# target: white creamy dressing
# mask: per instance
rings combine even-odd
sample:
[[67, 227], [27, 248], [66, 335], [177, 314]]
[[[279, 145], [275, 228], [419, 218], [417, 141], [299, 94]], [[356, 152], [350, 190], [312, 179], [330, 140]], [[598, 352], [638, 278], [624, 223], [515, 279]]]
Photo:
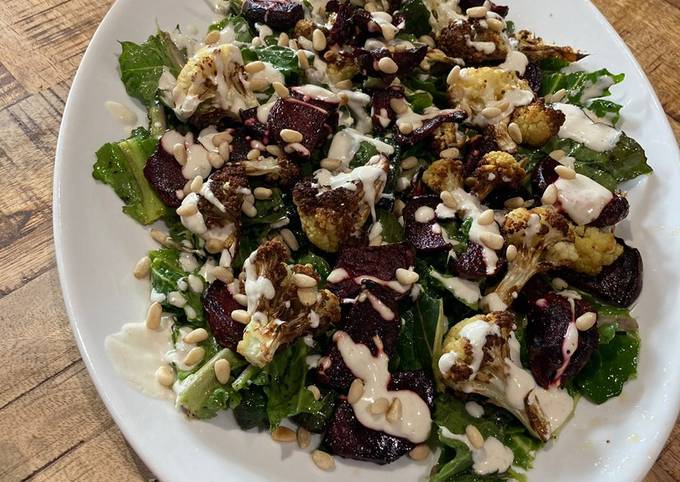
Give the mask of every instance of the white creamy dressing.
[[226, 213], [226, 209], [224, 205], [219, 200], [215, 195], [211, 189], [212, 179], [208, 179], [202, 186], [200, 190], [200, 195], [202, 196], [219, 210], [223, 213]]
[[473, 468], [475, 472], [481, 475], [485, 475], [493, 473], [503, 473], [509, 469], [514, 459], [514, 454], [512, 450], [494, 437], [491, 436], [485, 439], [484, 444], [480, 449], [474, 449], [472, 452], [473, 464]]
[[588, 81], [588, 85], [584, 88], [578, 103], [585, 104], [588, 100], [598, 98], [603, 96], [605, 91], [614, 85], [614, 81], [611, 77], [607, 76], [600, 76], [596, 82]]
[[245, 288], [245, 292], [247, 299], [247, 309], [250, 314], [254, 314], [261, 298], [263, 297], [268, 300], [274, 299], [276, 291], [271, 281], [267, 278], [258, 274], [255, 264], [257, 254], [257, 250], [252, 252], [243, 265], [243, 269], [246, 273]]
[[209, 152], [218, 152], [218, 147], [214, 146], [213, 139], [219, 132], [217, 130], [215, 126], [211, 125], [201, 130], [197, 138], [198, 142]]
[[[497, 107], [501, 112], [499, 115], [489, 118], [485, 116], [480, 112], [475, 115], [472, 120], [472, 124], [482, 127], [498, 124], [503, 120], [511, 115], [515, 108], [528, 105], [534, 100], [534, 95], [533, 91], [516, 88], [512, 88], [507, 90], [502, 98], [496, 101], [487, 102], [485, 107]], [[504, 110], [503, 107], [507, 102], [507, 106]]]
[[370, 13], [372, 21], [376, 23], [379, 27], [382, 33], [384, 38], [389, 40], [394, 39], [400, 28], [392, 24], [392, 17], [389, 13], [382, 11], [376, 11]]
[[372, 307], [384, 320], [389, 321], [393, 320], [395, 317], [395, 313], [388, 307], [378, 298], [369, 291], [366, 291], [366, 295]]
[[368, 275], [362, 275], [354, 278], [354, 282], [359, 285], [364, 281], [367, 280], [380, 285], [388, 287], [394, 291], [401, 294], [406, 293], [410, 289], [412, 285], [405, 285], [401, 284], [398, 280], [392, 280], [386, 281], [376, 277]]
[[469, 37], [466, 41], [466, 45], [473, 48], [478, 51], [487, 54], [491, 54], [496, 50], [496, 46], [494, 42], [480, 41], [472, 41]]
[[266, 81], [270, 86], [274, 82], [280, 82], [285, 85], [285, 80], [283, 74], [272, 64], [268, 62], [263, 62], [265, 68], [253, 74], [249, 74], [248, 80], [251, 82], [258, 80]]
[[460, 20], [465, 20], [468, 18], [461, 13], [458, 0], [446, 0], [442, 1], [436, 0], [425, 0], [425, 4], [431, 13], [429, 21], [434, 33], [438, 33], [452, 22]]
[[200, 265], [193, 254], [183, 251], [181, 251], [179, 255], [179, 262], [182, 269], [186, 272], [191, 273], [198, 269]]
[[606, 205], [612, 200], [613, 196], [612, 192], [588, 177], [577, 173], [575, 179], [567, 179], [559, 177], [554, 184], [558, 194], [557, 200], [560, 206], [577, 225], [586, 225], [597, 219]]
[[360, 147], [361, 142], [369, 142], [381, 153], [389, 156], [394, 153], [394, 147], [377, 139], [367, 136], [356, 130], [351, 128], [347, 128], [341, 130], [334, 135], [328, 154], [328, 158], [340, 160], [343, 166], [347, 167], [356, 154]]
[[115, 119], [122, 124], [126, 131], [126, 133], [129, 133], [133, 127], [137, 124], [138, 118], [136, 114], [130, 109], [121, 103], [113, 101], [106, 101], [105, 106], [107, 110], [112, 116]]
[[[384, 432], [398, 437], [405, 438], [414, 443], [424, 442], [429, 436], [432, 421], [429, 408], [423, 399], [414, 392], [407, 390], [392, 391], [387, 388], [391, 378], [388, 368], [389, 358], [382, 350], [377, 357], [373, 357], [369, 348], [362, 344], [356, 344], [346, 332], [338, 331], [334, 337], [344, 362], [354, 375], [364, 381], [364, 391], [360, 399], [352, 405], [355, 414], [360, 423], [368, 428]], [[399, 399], [402, 409], [401, 417], [394, 422], [389, 422], [384, 414], [375, 415], [370, 412], [371, 404], [380, 398], [386, 398], [390, 403], [395, 399]]]
[[500, 297], [497, 293], [494, 292], [489, 294], [482, 297], [480, 305], [484, 310], [486, 312], [500, 311], [504, 311], [507, 309], [507, 305], [502, 301]]
[[414, 215], [415, 221], [418, 223], [427, 224], [435, 219], [435, 213], [434, 209], [428, 206], [420, 206], [416, 211]]
[[410, 124], [414, 130], [421, 128], [426, 121], [431, 120], [437, 117], [455, 112], [455, 109], [445, 109], [441, 110], [433, 106], [427, 107], [422, 114], [415, 113], [410, 106], [405, 113], [397, 115], [396, 123], [397, 127], [402, 128], [400, 127], [406, 124]]
[[486, 225], [479, 224], [477, 220], [482, 213], [486, 208], [480, 204], [479, 200], [473, 195], [461, 188], [450, 191], [457, 206], [454, 210], [441, 203], [436, 207], [436, 214], [439, 219], [450, 219], [454, 217], [458, 214], [463, 218], [472, 218], [472, 224], [469, 233], [469, 240], [481, 246], [483, 251], [483, 256], [486, 266], [486, 272], [490, 275], [495, 272], [498, 261], [498, 255], [494, 250], [487, 247], [481, 242], [482, 233], [492, 233], [500, 236], [500, 231], [497, 222]]
[[565, 114], [565, 121], [558, 133], [558, 137], [574, 140], [597, 152], [605, 152], [614, 148], [618, 142], [621, 132], [603, 123], [596, 123], [586, 115], [580, 107], [570, 104], [557, 103], [551, 105]]
[[174, 146], [178, 144], [184, 146], [186, 142], [185, 136], [174, 130], [169, 130], [162, 136], [160, 141], [162, 146], [165, 151], [171, 154], [173, 153]]
[[338, 283], [344, 280], [349, 278], [349, 273], [343, 268], [336, 268], [332, 271], [331, 271], [327, 278], [327, 282], [332, 283]]
[[[189, 216], [181, 216], [180, 219], [183, 226], [193, 233], [201, 235], [208, 231], [205, 221], [201, 212], [197, 210], [196, 213]], [[182, 206], [194, 205], [194, 206], [198, 207], [198, 203], [200, 199], [198, 193], [189, 193], [182, 201]]]
[[296, 91], [301, 93], [305, 96], [309, 96], [310, 98], [319, 100], [327, 102], [339, 102], [339, 98], [337, 94], [329, 90], [317, 85], [313, 84], [306, 84], [304, 85], [295, 87]]
[[347, 106], [352, 115], [348, 117], [345, 112], [341, 109], [340, 114], [339, 124], [345, 126], [352, 127], [360, 133], [364, 134], [372, 132], [372, 120], [371, 116], [367, 111], [367, 107], [371, 101], [371, 96], [362, 92], [357, 92], [349, 90], [337, 90], [335, 94], [342, 94], [347, 100]]
[[503, 70], [510, 71], [518, 73], [521, 76], [525, 74], [526, 68], [528, 64], [528, 59], [526, 55], [521, 52], [514, 50], [509, 50], [506, 56], [506, 60], [497, 67]]
[[483, 349], [486, 344], [487, 337], [493, 335], [500, 336], [500, 329], [498, 325], [494, 323], [490, 323], [484, 320], [480, 319], [466, 324], [459, 332], [459, 336], [467, 339], [472, 347], [472, 362], [468, 365], [473, 370], [470, 379], [474, 379], [481, 365], [484, 355]]
[[200, 144], [192, 144], [187, 147], [187, 162], [182, 168], [182, 173], [185, 179], [189, 180], [193, 179], [197, 176], [201, 176], [203, 179], [207, 178], [212, 170], [212, 166], [208, 159], [208, 151]]
[[465, 409], [468, 414], [474, 418], [481, 418], [485, 412], [483, 406], [478, 403], [474, 401], [470, 401], [465, 403]]
[[455, 297], [467, 305], [472, 306], [478, 303], [481, 297], [481, 292], [478, 283], [473, 281], [463, 279], [458, 277], [450, 276], [445, 276], [433, 270], [430, 271], [430, 275], [441, 283], [445, 289], [452, 293]]
[[118, 333], [108, 335], [105, 340], [105, 348], [107, 355], [118, 374], [143, 394], [156, 398], [174, 400], [174, 393], [169, 389], [161, 385], [156, 379], [155, 372], [160, 366], [165, 365], [165, 355], [174, 348], [171, 339], [173, 322], [171, 317], [163, 315], [159, 330], [152, 330], [147, 328], [145, 322], [125, 324]]

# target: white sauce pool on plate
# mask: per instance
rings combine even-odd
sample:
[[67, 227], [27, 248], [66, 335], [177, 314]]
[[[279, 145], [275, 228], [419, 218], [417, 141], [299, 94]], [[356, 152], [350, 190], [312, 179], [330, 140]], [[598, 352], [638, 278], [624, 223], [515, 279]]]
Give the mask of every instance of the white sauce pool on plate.
[[597, 219], [606, 205], [612, 200], [613, 196], [612, 192], [588, 177], [577, 173], [575, 179], [558, 178], [554, 185], [557, 190], [558, 196], [557, 198], [561, 207], [569, 216], [575, 222], [579, 225], [585, 225], [590, 223]]
[[[377, 357], [373, 357], [369, 348], [365, 345], [355, 343], [348, 334], [339, 330], [334, 336], [339, 350], [345, 363], [355, 376], [363, 380], [364, 384], [364, 392], [362, 396], [356, 403], [352, 404], [355, 414], [360, 423], [368, 428], [380, 431], [418, 443], [424, 442], [429, 436], [432, 421], [429, 408], [423, 399], [414, 392], [407, 390], [391, 391], [387, 389], [391, 376], [388, 369], [389, 358], [382, 350]], [[391, 402], [395, 398], [400, 400], [402, 407], [402, 414], [401, 418], [392, 423], [387, 421], [385, 414], [373, 415], [369, 409], [373, 402], [380, 398], [385, 398]]]
[[605, 152], [613, 149], [616, 145], [621, 135], [621, 132], [603, 123], [596, 123], [587, 116], [580, 107], [570, 104], [557, 103], [551, 105], [565, 114], [565, 121], [558, 133], [558, 137], [574, 140], [597, 152]]

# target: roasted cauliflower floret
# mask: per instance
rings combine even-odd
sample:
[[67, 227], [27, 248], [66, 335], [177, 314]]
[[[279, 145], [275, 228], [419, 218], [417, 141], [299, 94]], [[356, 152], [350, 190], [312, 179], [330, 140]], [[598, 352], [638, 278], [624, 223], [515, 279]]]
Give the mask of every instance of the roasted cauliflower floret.
[[290, 186], [299, 178], [300, 174], [299, 167], [289, 159], [281, 157], [262, 157], [255, 160], [244, 160], [239, 162], [245, 170], [246, 175], [255, 177], [264, 176], [267, 181], [285, 186]]
[[478, 20], [465, 21], [459, 20], [451, 23], [440, 31], [435, 40], [437, 47], [451, 57], [463, 59], [466, 65], [476, 65], [486, 62], [504, 60], [508, 52], [508, 45], [501, 33], [481, 26]]
[[525, 170], [521, 165], [511, 154], [500, 151], [493, 151], [484, 155], [472, 175], [474, 179], [472, 183], [471, 189], [477, 196], [482, 201], [495, 189], [502, 186], [513, 188], [517, 188], [526, 174]]
[[312, 34], [316, 27], [312, 19], [302, 19], [297, 21], [294, 28], [294, 34], [295, 38], [304, 37], [310, 40], [312, 39]]
[[452, 191], [463, 186], [463, 164], [461, 160], [457, 159], [441, 159], [432, 163], [423, 173], [422, 180], [429, 188], [438, 193], [445, 191]]
[[539, 147], [544, 145], [553, 137], [557, 134], [565, 119], [565, 115], [560, 111], [548, 107], [541, 101], [537, 101], [525, 106], [519, 107], [512, 112], [511, 121], [516, 123], [520, 130], [522, 138], [522, 143], [534, 147]]
[[557, 46], [544, 43], [543, 39], [535, 36], [532, 32], [522, 30], [513, 35], [518, 43], [518, 50], [527, 56], [530, 61], [535, 62], [551, 58], [557, 58], [571, 62], [575, 62], [587, 56], [586, 54], [576, 51], [570, 47]]
[[298, 183], [293, 192], [293, 199], [298, 211], [304, 232], [312, 243], [326, 252], [336, 252], [344, 241], [359, 234], [369, 216], [375, 217], [374, 205], [379, 200], [386, 181], [389, 168], [389, 161], [384, 156], [375, 156], [365, 165], [346, 172], [332, 173], [324, 168], [315, 173], [315, 179], [307, 179]]
[[433, 138], [433, 146], [437, 154], [444, 150], [451, 148], [461, 149], [465, 142], [465, 136], [461, 133], [459, 133], [457, 124], [452, 122], [444, 122], [434, 131]]
[[[498, 311], [482, 315], [477, 315], [459, 322], [451, 328], [445, 338], [438, 365], [444, 384], [456, 391], [466, 393], [474, 393], [485, 397], [492, 403], [509, 411], [535, 436], [544, 441], [548, 441], [566, 420], [573, 409], [573, 401], [566, 391], [554, 389], [547, 391], [538, 386], [530, 372], [522, 368], [519, 356], [519, 344], [514, 336], [514, 315], [506, 311]], [[559, 398], [565, 408], [558, 413], [553, 410], [550, 404], [546, 403], [547, 395], [553, 400]]]
[[[529, 104], [534, 100], [534, 94], [527, 81], [519, 78], [516, 73], [489, 67], [461, 69], [459, 75], [454, 77], [448, 87], [448, 94], [450, 102], [466, 111], [472, 124], [482, 127], [495, 124], [507, 119], [515, 107]], [[486, 108], [498, 109], [495, 115], [491, 112]]]
[[592, 227], [579, 226], [574, 228], [575, 237], [574, 242], [578, 256], [577, 260], [571, 264], [571, 268], [576, 271], [588, 274], [592, 276], [599, 274], [603, 267], [610, 265], [623, 253], [623, 247], [617, 242], [613, 232]]
[[353, 55], [341, 51], [329, 50], [324, 53], [324, 59], [327, 63], [327, 67], [326, 72], [331, 83], [335, 84], [344, 80], [352, 79], [355, 75], [359, 73], [360, 69]]
[[320, 278], [311, 265], [286, 265], [289, 254], [286, 246], [279, 240], [273, 239], [260, 246], [244, 263], [245, 280], [243, 288], [248, 302], [247, 311], [250, 319], [244, 331], [242, 340], [238, 343], [237, 351], [253, 365], [261, 367], [267, 365], [273, 358], [279, 347], [289, 343], [302, 336], [321, 330], [340, 320], [340, 302], [333, 293], [326, 289], [320, 290], [317, 285]]
[[179, 119], [186, 121], [191, 118], [200, 117], [212, 120], [227, 117], [240, 121], [239, 110], [259, 106], [255, 96], [248, 87], [243, 68], [243, 60], [239, 48], [231, 44], [221, 45], [201, 48], [185, 65], [178, 76], [174, 88], [163, 93], [163, 97], [174, 110]]

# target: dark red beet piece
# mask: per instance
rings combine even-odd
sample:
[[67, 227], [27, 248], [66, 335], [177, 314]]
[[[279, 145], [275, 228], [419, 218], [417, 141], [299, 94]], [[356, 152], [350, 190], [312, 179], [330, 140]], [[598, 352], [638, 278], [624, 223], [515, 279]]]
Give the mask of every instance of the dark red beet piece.
[[[487, 276], [486, 269], [486, 263], [483, 256], [483, 250], [482, 246], [471, 242], [468, 246], [467, 250], [456, 259], [453, 263], [453, 269], [459, 277], [471, 280], [479, 280], [483, 279]], [[497, 262], [496, 271], [500, 269], [501, 264]]]
[[367, 428], [358, 421], [351, 406], [345, 399], [341, 399], [327, 429], [323, 442], [330, 452], [341, 457], [372, 462], [379, 464], [387, 464], [393, 462], [413, 449], [415, 445], [411, 441]]
[[538, 95], [540, 92], [543, 74], [541, 69], [539, 65], [533, 62], [529, 62], [526, 67], [524, 75], [520, 77], [528, 82], [530, 87], [534, 93]]
[[330, 0], [326, 5], [326, 13], [335, 13], [335, 18], [332, 26], [327, 35], [328, 45], [343, 45], [347, 44], [355, 46], [359, 45], [363, 45], [366, 39], [369, 35], [368, 25], [371, 20], [371, 16], [366, 10], [357, 7], [348, 2], [339, 2], [336, 0]]
[[222, 346], [235, 351], [238, 343], [242, 338], [245, 325], [241, 323], [234, 321], [231, 316], [231, 311], [243, 308], [233, 297], [229, 291], [227, 285], [217, 279], [208, 287], [203, 296], [203, 303], [209, 326], [217, 342]]
[[259, 121], [257, 117], [257, 106], [252, 108], [246, 109], [240, 111], [240, 116], [245, 127], [249, 134], [262, 141], [264, 143], [268, 145], [267, 126]]
[[157, 149], [147, 161], [143, 171], [144, 175], [160, 198], [169, 207], [176, 208], [181, 205], [181, 200], [176, 196], [176, 191], [182, 190], [187, 181], [182, 174], [182, 169], [172, 153], [166, 152], [159, 141]]
[[409, 390], [414, 392], [422, 398], [426, 402], [431, 410], [434, 406], [434, 385], [431, 379], [422, 371], [417, 371], [399, 372], [392, 374], [392, 378], [388, 386], [388, 390]]
[[272, 141], [277, 142], [283, 147], [288, 144], [280, 138], [280, 130], [287, 129], [296, 130], [302, 134], [303, 139], [300, 144], [306, 149], [307, 153], [296, 153], [303, 157], [308, 157], [313, 151], [329, 134], [328, 126], [329, 112], [319, 107], [300, 100], [289, 97], [277, 101], [270, 111], [268, 119], [268, 130]]
[[615, 225], [627, 217], [629, 210], [629, 203], [626, 198], [615, 193], [613, 197], [607, 205], [603, 209], [597, 219], [590, 224], [591, 226], [600, 227], [614, 226]]
[[416, 211], [420, 208], [426, 206], [435, 209], [440, 202], [439, 197], [435, 195], [425, 195], [410, 198], [403, 210], [403, 215], [406, 239], [413, 245], [418, 252], [431, 253], [450, 249], [450, 245], [442, 236], [441, 231], [435, 232], [433, 229], [437, 223], [436, 218], [426, 223], [417, 222], [415, 218]]
[[389, 103], [392, 98], [404, 98], [404, 94], [403, 87], [399, 86], [391, 86], [385, 89], [377, 89], [372, 93], [371, 110], [372, 122], [374, 130], [380, 132], [388, 128], [396, 118], [396, 114]]
[[554, 168], [560, 165], [557, 161], [546, 155], [544, 159], [538, 163], [533, 172], [531, 177], [531, 181], [534, 195], [537, 199], [540, 199], [543, 193], [549, 185], [555, 182], [559, 177]]
[[290, 88], [290, 95], [294, 98], [308, 103], [326, 110], [329, 114], [328, 124], [334, 131], [337, 127], [339, 118], [338, 110], [340, 105], [339, 101], [330, 100], [311, 96], [305, 93], [302, 87], [295, 86]]
[[622, 239], [618, 239], [619, 243], [624, 247], [624, 251], [614, 263], [604, 267], [600, 273], [594, 277], [568, 270], [560, 271], [558, 275], [574, 286], [598, 297], [605, 301], [621, 307], [628, 307], [637, 299], [642, 288], [643, 270], [643, 262], [639, 251], [625, 244]]
[[465, 162], [464, 167], [465, 174], [468, 176], [472, 174], [477, 167], [482, 157], [487, 153], [498, 150], [498, 146], [491, 132], [485, 131], [481, 134], [472, 138], [467, 142], [464, 155]]
[[[382, 342], [384, 351], [389, 357], [395, 348], [401, 327], [397, 302], [393, 299], [390, 289], [372, 284], [369, 288], [370, 292], [375, 296], [394, 313], [394, 318], [390, 320], [384, 319], [373, 307], [369, 299], [355, 302], [348, 312], [343, 312], [343, 325], [342, 330], [349, 334], [354, 342], [364, 344], [370, 348], [373, 355], [377, 355], [378, 351], [373, 339], [377, 334]], [[347, 390], [355, 377], [347, 367], [335, 343], [333, 343], [326, 356], [319, 360], [316, 377], [319, 383], [330, 386], [337, 390]]]
[[304, 12], [302, 4], [294, 1], [280, 0], [245, 0], [242, 9], [242, 13], [251, 24], [256, 22], [265, 24], [276, 30], [287, 30], [294, 27], [296, 23], [304, 17]]
[[[485, 0], [460, 0], [459, 5], [463, 12], [464, 12], [469, 8], [481, 6], [485, 4]], [[510, 7], [506, 6], [496, 5], [495, 3], [489, 1], [489, 10], [503, 17], [507, 16]]]
[[247, 159], [247, 153], [252, 149], [251, 145], [251, 141], [253, 138], [250, 132], [244, 128], [234, 130], [233, 139], [230, 145], [231, 150], [230, 155], [230, 161], [235, 162], [242, 161]]
[[[355, 49], [356, 60], [365, 75], [382, 78], [388, 83], [398, 75], [408, 73], [420, 64], [427, 54], [428, 47], [424, 45], [419, 47], [397, 52], [391, 52], [387, 49], [368, 50], [361, 48]], [[378, 68], [379, 60], [385, 57], [391, 57], [393, 61], [397, 64], [398, 68], [397, 73], [387, 74]]]
[[[398, 268], [407, 269], [415, 264], [415, 252], [409, 243], [399, 243], [390, 245], [374, 246], [346, 247], [342, 249], [336, 261], [335, 268], [344, 268], [350, 277], [337, 283], [329, 283], [328, 288], [341, 299], [354, 297], [361, 291], [362, 282], [357, 282], [357, 277], [368, 276], [385, 281], [395, 280], [395, 273]], [[395, 298], [403, 295], [395, 292]]]
[[398, 128], [395, 127], [395, 140], [402, 146], [408, 147], [424, 140], [431, 136], [438, 127], [445, 122], [450, 122], [461, 123], [466, 119], [467, 115], [463, 110], [456, 109], [452, 112], [442, 113], [431, 119], [424, 121], [421, 127], [415, 129], [408, 135], [401, 133]]
[[598, 344], [599, 339], [597, 325], [586, 331], [578, 331], [578, 343], [576, 351], [571, 354], [567, 366], [563, 367], [565, 357], [563, 353], [563, 345], [569, 324], [584, 313], [592, 310], [589, 304], [581, 300], [573, 300], [574, 306], [573, 310], [569, 299], [557, 293], [549, 293], [530, 303], [528, 309], [528, 321], [526, 335], [529, 357], [529, 367], [538, 384], [545, 388], [557, 384], [562, 384], [577, 374], [587, 363]]

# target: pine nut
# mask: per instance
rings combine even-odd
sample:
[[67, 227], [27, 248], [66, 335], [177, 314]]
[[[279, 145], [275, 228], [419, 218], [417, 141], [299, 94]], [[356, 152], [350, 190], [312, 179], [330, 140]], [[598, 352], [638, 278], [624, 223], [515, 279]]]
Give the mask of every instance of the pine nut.
[[341, 89], [346, 90], [352, 89], [353, 85], [351, 80], [349, 79], [345, 79], [336, 83], [335, 86], [337, 89]]
[[272, 86], [277, 95], [282, 98], [285, 98], [289, 96], [289, 89], [279, 81], [272, 82]]
[[402, 415], [402, 406], [401, 402], [399, 398], [394, 398], [387, 411], [386, 416], [386, 420], [390, 423], [394, 423], [401, 419]]
[[203, 328], [196, 328], [190, 332], [185, 335], [183, 339], [185, 343], [193, 344], [202, 342], [208, 339], [209, 335], [207, 331]]
[[209, 152], [207, 155], [208, 160], [213, 168], [217, 169], [221, 168], [224, 164], [224, 160], [220, 154], [215, 152]]
[[357, 403], [361, 398], [364, 392], [364, 384], [361, 379], [355, 378], [351, 384], [348, 392], [347, 399], [348, 403], [353, 404]]
[[248, 303], [246, 294], [238, 293], [234, 295], [233, 296], [234, 300], [242, 306], [247, 306]]
[[504, 244], [504, 238], [499, 234], [494, 233], [490, 232], [482, 232], [480, 235], [480, 241], [487, 247], [494, 250], [497, 250], [502, 248]]
[[213, 238], [210, 238], [205, 244], [205, 250], [210, 253], [214, 254], [218, 253], [222, 250], [224, 246], [223, 242], [217, 239]]
[[298, 242], [293, 232], [289, 229], [285, 228], [280, 230], [280, 233], [284, 241], [292, 251], [297, 251], [300, 247]]
[[403, 285], [410, 285], [416, 283], [419, 279], [419, 274], [414, 271], [402, 268], [398, 268], [395, 274], [398, 282]]
[[230, 156], [230, 146], [228, 142], [223, 142], [218, 146], [218, 150], [219, 154], [225, 161], [225, 162], [229, 160]]
[[487, 7], [481, 6], [478, 7], [472, 7], [467, 9], [466, 11], [466, 15], [471, 18], [485, 18], [488, 11]]
[[289, 42], [290, 40], [288, 34], [285, 32], [281, 32], [278, 39], [278, 45], [282, 47], [287, 47], [289, 46]]
[[573, 169], [566, 166], [565, 166], [560, 165], [555, 167], [554, 171], [562, 178], [566, 179], [567, 180], [571, 180], [575, 178], [576, 177], [576, 173]]
[[247, 159], [250, 160], [257, 160], [261, 155], [261, 151], [258, 149], [251, 149], [247, 154]]
[[514, 259], [516, 259], [518, 252], [517, 248], [515, 245], [511, 244], [506, 248], [506, 259], [510, 262], [514, 261]]
[[220, 266], [216, 266], [211, 270], [211, 274], [218, 280], [224, 283], [229, 283], [234, 280], [232, 272], [228, 269], [224, 267]]
[[183, 361], [184, 364], [188, 366], [192, 366], [200, 362], [204, 358], [205, 354], [205, 349], [201, 347], [194, 347], [188, 352]]
[[524, 199], [521, 197], [514, 197], [509, 199], [504, 202], [504, 206], [508, 209], [516, 209], [524, 206]]
[[310, 65], [305, 52], [304, 50], [297, 50], [296, 54], [297, 54], [299, 64], [301, 68], [306, 70], [310, 68]]
[[159, 244], [164, 245], [168, 244], [168, 236], [163, 232], [159, 230], [155, 229], [151, 229], [150, 234], [150, 235], [154, 241], [158, 242]]
[[374, 415], [378, 415], [383, 414], [389, 409], [390, 403], [386, 398], [382, 397], [376, 400], [371, 404], [369, 408], [369, 412]]
[[390, 98], [390, 107], [399, 115], [407, 113], [409, 109], [407, 102], [402, 98]]
[[399, 126], [399, 131], [403, 134], [407, 135], [413, 132], [414, 128], [412, 123], [408, 122], [402, 122], [404, 123], [399, 123], [398, 128]]
[[551, 95], [549, 103], [553, 103], [560, 102], [567, 95], [567, 91], [565, 89], [561, 89]]
[[195, 192], [196, 193], [200, 191], [203, 185], [203, 178], [200, 176], [195, 176], [191, 182], [190, 187], [191, 192]]
[[310, 445], [311, 441], [311, 434], [308, 430], [303, 427], [299, 427], [297, 431], [296, 436], [298, 446], [302, 449], [306, 449]]
[[551, 283], [552, 287], [556, 290], [562, 290], [567, 289], [569, 285], [568, 284], [564, 279], [557, 277], [551, 281]]
[[250, 74], [254, 74], [261, 71], [265, 69], [265, 64], [261, 61], [252, 61], [254, 62], [250, 62], [244, 66], [244, 70], [248, 73]]
[[552, 205], [556, 202], [558, 197], [558, 193], [557, 189], [554, 184], [550, 184], [544, 192], [542, 196], [541, 201], [543, 205]]
[[316, 303], [317, 299], [317, 290], [309, 288], [305, 288], [297, 290], [297, 295], [300, 301], [303, 305], [308, 307], [312, 306]]
[[408, 454], [411, 459], [416, 461], [420, 461], [424, 460], [429, 456], [430, 452], [429, 447], [424, 443], [415, 446]]
[[137, 262], [133, 270], [133, 274], [137, 279], [141, 279], [145, 278], [149, 275], [151, 263], [149, 256], [144, 256]]
[[162, 385], [166, 387], [169, 387], [173, 385], [175, 378], [175, 374], [173, 369], [169, 366], [165, 365], [158, 368], [155, 373], [156, 380]]
[[566, 154], [564, 150], [559, 149], [552, 151], [548, 156], [557, 161], [559, 161], [565, 158]]
[[576, 326], [579, 331], [586, 331], [593, 327], [597, 320], [597, 314], [593, 312], [586, 312], [577, 318], [575, 321]]
[[215, 362], [214, 369], [215, 375], [219, 383], [223, 385], [228, 383], [231, 373], [231, 367], [229, 361], [226, 359], [221, 359]]
[[274, 156], [279, 157], [283, 157], [283, 152], [281, 148], [277, 145], [269, 145], [265, 148], [268, 153]]
[[393, 213], [398, 217], [402, 215], [405, 204], [402, 200], [398, 199], [394, 201]]
[[193, 204], [183, 204], [179, 207], [176, 209], [176, 213], [181, 217], [188, 217], [194, 215], [198, 213], [198, 209], [197, 205], [192, 203]]
[[434, 48], [436, 45], [434, 39], [429, 35], [423, 35], [418, 38], [420, 42], [425, 44], [429, 47]]
[[251, 89], [255, 92], [260, 92], [265, 90], [268, 88], [269, 84], [268, 80], [265, 78], [255, 78], [251, 80], [250, 79], [249, 84]]
[[149, 307], [147, 312], [145, 324], [148, 329], [155, 330], [160, 327], [161, 320], [162, 308], [161, 304], [157, 302], [153, 302]]
[[521, 130], [518, 124], [514, 122], [511, 122], [508, 126], [508, 132], [513, 141], [517, 144], [521, 144], [523, 140], [523, 138]]
[[395, 61], [390, 57], [382, 57], [378, 62], [378, 69], [383, 72], [387, 74], [396, 74], [399, 68]]
[[502, 32], [504, 28], [504, 22], [496, 18], [491, 17], [486, 19], [487, 25], [490, 30], [497, 32]]
[[440, 153], [440, 157], [444, 159], [455, 159], [459, 157], [460, 153], [458, 149], [454, 147], [453, 147], [442, 150]]
[[327, 453], [323, 451], [319, 450], [315, 450], [312, 454], [312, 459], [316, 466], [322, 470], [327, 471], [332, 471], [335, 467], [335, 462], [333, 457]]
[[271, 189], [263, 187], [256, 187], [253, 192], [255, 199], [262, 200], [266, 200], [271, 198], [273, 193]]
[[187, 162], [187, 153], [186, 149], [184, 145], [178, 143], [173, 146], [173, 155], [176, 160], [181, 166], [185, 166]]
[[308, 387], [307, 385], [307, 390], [309, 390], [312, 394], [314, 398], [314, 399], [318, 401], [321, 397], [321, 393], [319, 389], [316, 385], [309, 385]]
[[214, 147], [218, 147], [223, 143], [231, 141], [233, 139], [231, 135], [227, 132], [220, 132], [222, 133], [215, 134], [212, 138], [212, 143]]
[[283, 141], [287, 143], [298, 143], [302, 142], [303, 138], [302, 134], [299, 131], [291, 129], [282, 129], [280, 132], [280, 136]]
[[403, 170], [409, 170], [415, 168], [418, 164], [418, 159], [414, 156], [409, 156], [401, 161], [400, 165]]
[[210, 32], [204, 37], [203, 43], [207, 45], [211, 45], [216, 43], [220, 40], [221, 36], [219, 31], [215, 30], [214, 30]]
[[295, 273], [293, 276], [293, 280], [296, 285], [300, 288], [313, 288], [317, 286], [317, 280], [312, 277], [302, 273]]
[[289, 428], [282, 426], [278, 426], [271, 434], [272, 439], [277, 442], [282, 443], [288, 443], [296, 441], [296, 433]]
[[321, 167], [328, 170], [333, 171], [339, 168], [341, 164], [341, 160], [337, 159], [325, 158], [323, 159], [322, 159], [320, 163], [320, 167]]
[[472, 425], [468, 425], [465, 430], [466, 435], [470, 443], [475, 449], [479, 449], [483, 447], [484, 443], [484, 439], [482, 435], [476, 426]]
[[502, 113], [500, 109], [496, 107], [487, 107], [487, 108], [482, 109], [481, 114], [488, 119], [490, 119], [494, 118], [498, 116]]
[[457, 209], [458, 207], [458, 203], [457, 203], [455, 198], [451, 192], [449, 191], [443, 191], [440, 193], [440, 197], [445, 206], [451, 209]]
[[461, 69], [460, 66], [457, 65], [452, 68], [447, 77], [447, 84], [450, 85], [456, 82], [460, 77], [460, 73]]
[[318, 51], [322, 51], [326, 49], [327, 44], [327, 40], [325, 35], [323, 31], [319, 29], [314, 29], [312, 36], [312, 42], [314, 50]]
[[478, 216], [477, 221], [478, 224], [484, 226], [491, 225], [494, 221], [494, 211], [491, 209], [487, 209]]
[[244, 201], [243, 205], [242, 206], [242, 210], [245, 215], [251, 218], [257, 216], [257, 210], [253, 204]]
[[231, 311], [231, 318], [239, 323], [246, 324], [250, 322], [251, 315], [245, 310], [239, 309]]

